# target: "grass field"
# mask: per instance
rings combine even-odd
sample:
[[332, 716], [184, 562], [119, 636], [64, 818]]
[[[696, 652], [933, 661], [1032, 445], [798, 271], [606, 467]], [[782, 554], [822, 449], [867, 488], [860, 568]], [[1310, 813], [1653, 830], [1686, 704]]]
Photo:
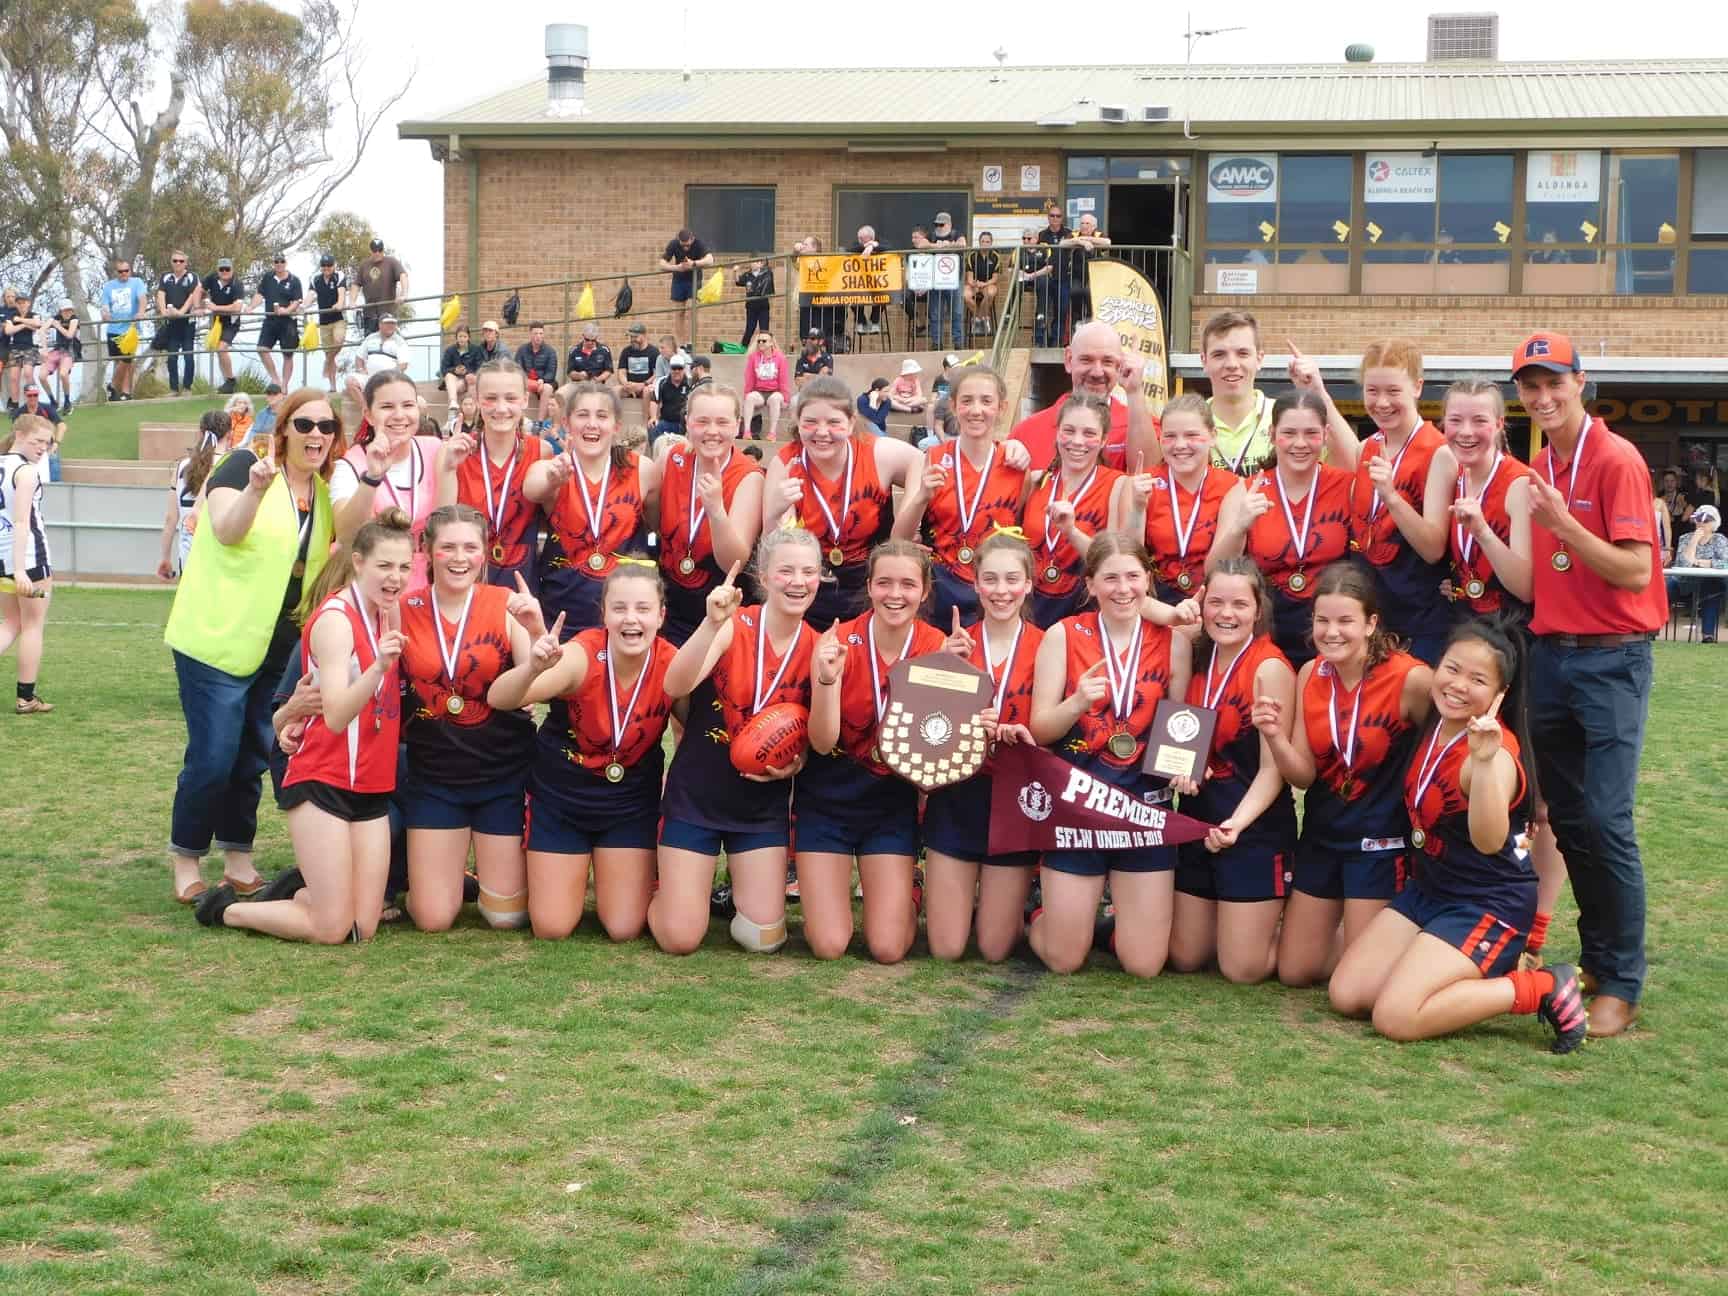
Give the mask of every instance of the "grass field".
[[[1503, 1020], [1449, 1041], [1398, 1047], [1328, 1013], [1322, 993], [1231, 987], [1208, 975], [1134, 983], [1104, 958], [1075, 978], [1048, 977], [1032, 964], [939, 966], [919, 954], [900, 967], [813, 962], [798, 939], [774, 959], [747, 960], [716, 925], [702, 951], [684, 961], [606, 942], [590, 925], [556, 946], [464, 923], [445, 937], [393, 926], [367, 947], [311, 948], [204, 930], [171, 901], [161, 850], [182, 735], [157, 594], [66, 590], [56, 596], [42, 691], [60, 707], [50, 718], [0, 717], [0, 881], [13, 914], [0, 937], [0, 1290], [10, 1293], [1366, 1293], [1717, 1293], [1728, 1291], [1724, 998], [1728, 752], [1717, 736], [1728, 699], [1728, 655], [1696, 645], [1660, 646], [1639, 820], [1652, 895], [1650, 998], [1639, 1030], [1556, 1059], [1532, 1020]], [[269, 812], [261, 842], [267, 872], [289, 862], [281, 817]], [[1569, 904], [1555, 920], [1554, 957], [1575, 955]]]
[[90, 403], [75, 406], [67, 422], [68, 430], [63, 455], [67, 459], [137, 460], [139, 451], [138, 428], [142, 422], [184, 423], [195, 426], [203, 412], [222, 409], [226, 396], [191, 396], [186, 398], [128, 402]]

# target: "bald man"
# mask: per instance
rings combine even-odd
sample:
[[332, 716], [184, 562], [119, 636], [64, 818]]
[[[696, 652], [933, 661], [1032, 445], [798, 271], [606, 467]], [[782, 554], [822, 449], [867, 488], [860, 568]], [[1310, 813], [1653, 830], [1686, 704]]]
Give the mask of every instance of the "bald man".
[[[1106, 464], [1119, 468], [1128, 467], [1131, 453], [1143, 454], [1148, 467], [1158, 462], [1157, 426], [1146, 402], [1140, 379], [1141, 363], [1126, 357], [1114, 326], [1094, 319], [1078, 325], [1064, 351], [1064, 367], [1070, 378], [1071, 391], [1093, 395], [1110, 403], [1111, 417], [1103, 459]], [[1034, 469], [1045, 469], [1054, 459], [1058, 412], [1067, 398], [1066, 393], [1050, 406], [1021, 420], [1009, 435], [1026, 446]], [[1116, 393], [1119, 383], [1127, 397]]]

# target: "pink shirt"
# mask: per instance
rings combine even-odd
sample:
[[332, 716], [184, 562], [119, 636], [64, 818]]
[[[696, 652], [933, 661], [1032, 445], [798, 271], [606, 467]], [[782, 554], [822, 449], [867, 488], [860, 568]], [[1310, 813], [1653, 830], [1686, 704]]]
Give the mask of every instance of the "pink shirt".
[[745, 357], [744, 369], [745, 373], [743, 390], [746, 395], [753, 391], [779, 392], [789, 400], [792, 393], [790, 367], [783, 352], [776, 349], [765, 356], [756, 352]]

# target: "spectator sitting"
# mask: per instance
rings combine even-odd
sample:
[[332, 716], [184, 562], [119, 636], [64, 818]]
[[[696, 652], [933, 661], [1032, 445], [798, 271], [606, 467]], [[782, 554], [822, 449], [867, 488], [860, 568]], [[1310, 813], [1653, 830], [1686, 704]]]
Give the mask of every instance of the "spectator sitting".
[[919, 450], [926, 450], [957, 438], [959, 433], [958, 418], [953, 413], [949, 402], [945, 399], [935, 403], [931, 408], [929, 428], [917, 442]]
[[[909, 327], [909, 334], [914, 337], [927, 331], [931, 306], [931, 295], [927, 290], [914, 291], [908, 288], [903, 292], [903, 304]], [[929, 252], [933, 247], [926, 227], [918, 225], [913, 227], [910, 236], [911, 247], [914, 252]], [[923, 325], [917, 322], [918, 309], [922, 304], [925, 308]], [[940, 340], [933, 337], [933, 345], [940, 345]]]
[[[880, 334], [882, 326], [881, 306], [873, 305], [867, 309], [862, 305], [853, 307], [856, 331], [860, 334]], [[865, 225], [858, 228], [856, 240], [850, 249], [852, 255], [867, 256], [875, 255], [882, 249], [873, 226]]]
[[474, 393], [470, 391], [462, 395], [458, 403], [451, 406], [449, 412], [444, 433], [445, 439], [458, 432], [477, 435], [476, 429], [479, 425], [477, 401]]
[[235, 392], [222, 407], [229, 419], [228, 445], [218, 448], [219, 459], [223, 453], [245, 447], [255, 419], [254, 406], [250, 395], [244, 392]]
[[689, 367], [690, 387], [692, 392], [705, 385], [709, 385], [713, 383], [712, 368], [712, 362], [708, 357], [699, 355], [693, 358]]
[[745, 291], [745, 325], [741, 345], [748, 347], [753, 336], [758, 332], [766, 332], [770, 326], [770, 305], [776, 289], [774, 271], [765, 259], [759, 259], [739, 269], [735, 276], [735, 283]]
[[659, 436], [666, 433], [682, 435], [685, 408], [691, 386], [688, 376], [691, 364], [690, 356], [679, 350], [668, 359], [668, 375], [656, 384], [655, 395], [656, 419], [648, 431], [648, 443], [650, 448]]
[[655, 370], [659, 352], [646, 342], [646, 327], [638, 322], [629, 327], [627, 344], [618, 354], [614, 376], [621, 399], [635, 398], [641, 402], [642, 426], [646, 427], [650, 421], [647, 411], [650, 390], [656, 376]]
[[[1694, 510], [1690, 518], [1696, 528], [1681, 539], [1676, 551], [1675, 566], [1698, 568], [1728, 566], [1728, 538], [1720, 534], [1721, 514], [1715, 505], [1703, 505]], [[1670, 577], [1666, 580], [1670, 601], [1682, 591], [1691, 590], [1698, 594], [1698, 616], [1702, 643], [1715, 643], [1726, 582], [1706, 577]]]
[[268, 383], [265, 389], [265, 408], [258, 413], [251, 430], [251, 437], [255, 439], [274, 436], [278, 413], [284, 398], [283, 388], [275, 383]]
[[485, 364], [497, 359], [504, 358], [505, 354], [500, 343], [498, 322], [486, 319], [481, 326], [481, 340], [475, 347], [474, 363], [470, 367], [471, 372], [477, 375], [479, 368]]
[[858, 396], [856, 404], [859, 415], [881, 436], [887, 433], [891, 402], [889, 391], [890, 384], [888, 379], [879, 377], [873, 380], [868, 390]]
[[695, 271], [714, 265], [714, 256], [689, 228], [682, 228], [666, 246], [659, 264], [661, 270], [671, 272], [670, 299], [678, 309], [678, 319], [683, 338], [693, 339], [690, 303], [695, 294]]
[[1051, 326], [1054, 320], [1055, 308], [1051, 277], [1054, 270], [1051, 260], [1051, 250], [1039, 244], [1036, 233], [1023, 229], [1016, 268], [1024, 301], [1030, 288], [1034, 300], [1033, 343], [1034, 347], [1045, 347], [1053, 333]]
[[48, 341], [49, 349], [40, 373], [42, 383], [52, 389], [54, 377], [59, 376], [58, 391], [53, 393], [56, 405], [63, 413], [69, 412], [73, 405], [72, 380], [74, 369], [82, 354], [82, 343], [76, 306], [71, 298], [61, 299], [59, 313], [49, 322]]
[[529, 327], [529, 341], [518, 348], [514, 357], [517, 364], [527, 376], [527, 384], [530, 395], [537, 395], [540, 385], [555, 387], [557, 378], [557, 358], [553, 350], [545, 343], [545, 325], [535, 320]]
[[794, 381], [799, 388], [813, 377], [831, 375], [833, 371], [833, 358], [825, 348], [823, 334], [814, 328], [805, 339], [804, 347], [795, 364], [794, 371]]
[[993, 237], [988, 231], [977, 234], [977, 248], [965, 260], [965, 305], [972, 317], [971, 330], [973, 334], [987, 334], [993, 331], [997, 290], [996, 280], [1001, 266], [1001, 256], [993, 250]]
[[761, 413], [764, 425], [758, 434], [759, 439], [776, 440], [779, 421], [792, 395], [791, 366], [772, 335], [764, 329], [756, 334], [754, 351], [745, 359], [743, 388], [742, 423], [748, 437], [754, 419]]
[[902, 363], [898, 377], [893, 382], [890, 393], [890, 399], [893, 410], [904, 413], [918, 413], [923, 411], [927, 404], [919, 376], [923, 368], [915, 358], [907, 357]]
[[530, 423], [530, 433], [544, 438], [556, 453], [562, 453], [564, 441], [564, 412], [569, 404], [562, 393], [548, 384], [543, 384], [539, 392], [537, 418]]
[[398, 323], [394, 315], [386, 313], [379, 318], [378, 332], [368, 334], [362, 342], [354, 370], [346, 380], [347, 395], [357, 408], [366, 409], [364, 391], [367, 380], [375, 374], [392, 370], [406, 370], [408, 357], [408, 345], [398, 332]]
[[583, 326], [581, 342], [571, 350], [567, 358], [566, 377], [567, 382], [587, 380], [602, 383], [610, 382], [614, 371], [613, 358], [609, 348], [600, 342], [598, 324], [590, 321]]
[[48, 323], [33, 311], [31, 295], [24, 293], [16, 295], [13, 313], [3, 324], [9, 344], [9, 359], [7, 370], [11, 396], [9, 408], [15, 415], [20, 405], [23, 385], [35, 381], [37, 368], [41, 358], [37, 335]]
[[951, 372], [959, 366], [960, 358], [956, 353], [950, 352], [945, 355], [939, 377], [932, 383], [932, 398], [940, 400], [949, 397], [952, 384]]
[[472, 343], [470, 331], [466, 325], [458, 325], [452, 345], [446, 348], [442, 356], [439, 375], [445, 390], [449, 406], [453, 410], [458, 406], [464, 393], [472, 390], [476, 373], [482, 361]]

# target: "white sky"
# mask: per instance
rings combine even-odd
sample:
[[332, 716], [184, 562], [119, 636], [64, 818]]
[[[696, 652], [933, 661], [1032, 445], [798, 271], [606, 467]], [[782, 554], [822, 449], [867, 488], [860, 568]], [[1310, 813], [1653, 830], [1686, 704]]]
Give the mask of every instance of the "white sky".
[[[339, 190], [332, 206], [366, 213], [409, 268], [414, 295], [442, 291], [442, 173], [425, 142], [396, 139], [395, 122], [432, 116], [544, 75], [543, 31], [549, 21], [587, 24], [593, 69], [695, 66], [699, 68], [836, 66], [991, 66], [993, 49], [1004, 47], [1011, 64], [1182, 63], [1186, 14], [1176, 6], [1121, 4], [1085, 7], [1097, 16], [1068, 22], [1064, 5], [1013, 0], [987, 7], [876, 0], [861, 7], [839, 0], [763, 0], [733, 10], [713, 3], [630, 6], [506, 0], [416, 0], [406, 9], [392, 5], [390, 26], [372, 25], [370, 64], [388, 82], [392, 65], [419, 64], [413, 85], [386, 126], [381, 125], [360, 171]], [[1196, 28], [1242, 25], [1246, 30], [1207, 37], [1196, 46], [1196, 62], [1341, 61], [1347, 43], [1373, 44], [1378, 62], [1420, 61], [1424, 57], [1427, 6], [1378, 3], [1289, 4], [1287, 0], [1239, 0], [1206, 6], [1193, 16]], [[1691, 10], [1684, 21], [1638, 21], [1623, 2], [1576, 0], [1562, 8], [1508, 3], [1501, 6], [1500, 55], [1503, 60], [1716, 57], [1728, 49], [1728, 11]], [[684, 12], [691, 14], [688, 52], [681, 31]]]

